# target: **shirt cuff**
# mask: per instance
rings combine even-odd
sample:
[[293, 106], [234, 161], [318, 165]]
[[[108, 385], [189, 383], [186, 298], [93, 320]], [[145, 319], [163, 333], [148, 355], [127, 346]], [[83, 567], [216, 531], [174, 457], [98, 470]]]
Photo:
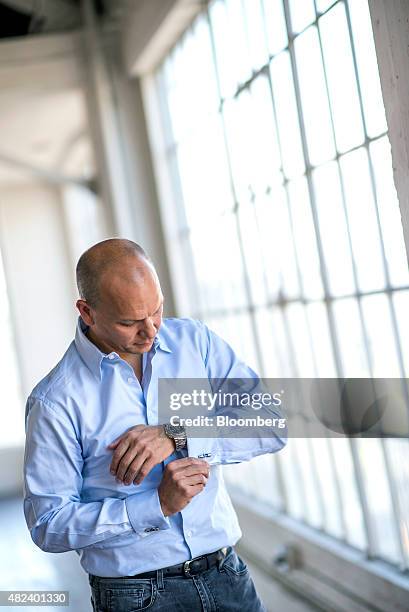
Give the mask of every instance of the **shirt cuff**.
[[145, 492], [128, 496], [125, 500], [126, 507], [129, 520], [135, 532], [141, 537], [145, 537], [153, 532], [169, 529], [171, 525], [169, 519], [164, 515], [161, 507], [157, 488]]
[[215, 438], [194, 438], [187, 436], [187, 456], [204, 459], [210, 464], [214, 464], [221, 463], [219, 453], [218, 440]]

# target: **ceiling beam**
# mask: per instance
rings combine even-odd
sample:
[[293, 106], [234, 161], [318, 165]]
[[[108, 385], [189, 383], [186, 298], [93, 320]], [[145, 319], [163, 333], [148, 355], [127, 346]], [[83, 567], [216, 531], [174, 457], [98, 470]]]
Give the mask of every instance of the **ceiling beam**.
[[42, 168], [24, 160], [14, 157], [0, 151], [0, 164], [5, 164], [34, 178], [53, 185], [64, 186], [69, 184], [84, 187], [95, 192], [96, 188], [94, 180], [81, 177], [65, 175], [60, 173], [56, 170], [51, 170]]
[[141, 0], [137, 2], [129, 3], [122, 26], [122, 48], [126, 71], [129, 76], [140, 76], [153, 70], [197, 15], [207, 4], [206, 0]]

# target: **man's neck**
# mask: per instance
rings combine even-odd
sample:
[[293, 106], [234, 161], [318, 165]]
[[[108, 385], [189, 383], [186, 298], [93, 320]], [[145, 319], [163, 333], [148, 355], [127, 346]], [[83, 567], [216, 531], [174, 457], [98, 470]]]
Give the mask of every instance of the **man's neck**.
[[[137, 378], [141, 383], [142, 377], [142, 359], [143, 355], [141, 354], [121, 353], [123, 352], [116, 351], [120, 357], [130, 364], [134, 371]], [[113, 349], [107, 345], [96, 338], [94, 336], [91, 329], [89, 327], [85, 332], [85, 334], [92, 343], [102, 352], [106, 354], [110, 353]]]

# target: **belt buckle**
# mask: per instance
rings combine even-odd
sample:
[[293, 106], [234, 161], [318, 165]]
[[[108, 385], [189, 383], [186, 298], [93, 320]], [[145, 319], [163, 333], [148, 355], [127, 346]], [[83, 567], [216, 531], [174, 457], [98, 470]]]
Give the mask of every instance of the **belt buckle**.
[[191, 577], [190, 570], [190, 564], [192, 560], [187, 560], [189, 561], [184, 562], [183, 567], [183, 571], [185, 576], [187, 577]]

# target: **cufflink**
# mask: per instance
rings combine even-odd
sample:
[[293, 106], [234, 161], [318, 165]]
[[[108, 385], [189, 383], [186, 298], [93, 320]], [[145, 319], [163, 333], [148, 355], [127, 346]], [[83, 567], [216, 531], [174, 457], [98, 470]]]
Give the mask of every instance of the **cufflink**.
[[159, 528], [157, 527], [148, 527], [144, 529], [144, 532], [147, 533], [159, 531]]

